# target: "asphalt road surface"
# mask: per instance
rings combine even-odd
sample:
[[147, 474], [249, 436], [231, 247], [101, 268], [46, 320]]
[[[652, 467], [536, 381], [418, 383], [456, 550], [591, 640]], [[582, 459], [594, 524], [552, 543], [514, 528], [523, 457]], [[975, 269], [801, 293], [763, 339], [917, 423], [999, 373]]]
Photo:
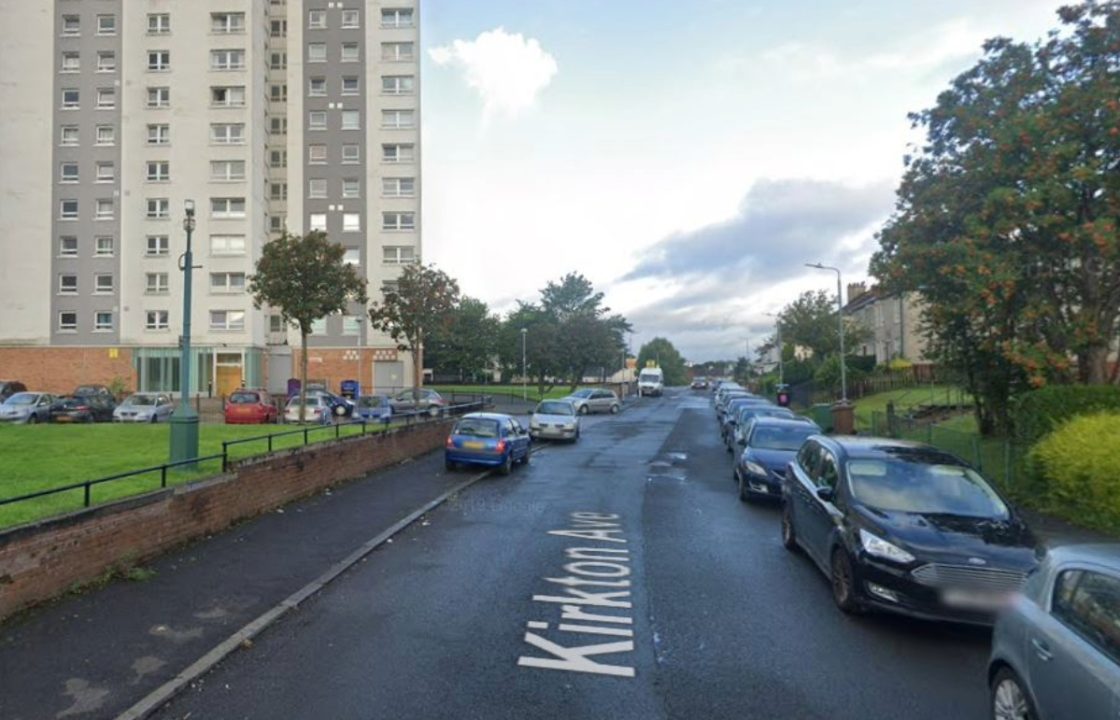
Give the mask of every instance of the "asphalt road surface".
[[673, 390], [664, 399], [645, 398], [616, 417], [591, 418], [576, 445], [549, 445], [509, 477], [485, 479], [404, 532], [167, 705], [160, 718], [659, 718], [736, 718], [966, 720], [986, 718], [985, 664], [990, 637], [985, 631], [878, 616], [849, 618], [833, 607], [826, 580], [805, 557], [789, 553], [780, 546], [777, 506], [740, 504], [731, 477], [732, 457], [722, 448], [707, 394]]

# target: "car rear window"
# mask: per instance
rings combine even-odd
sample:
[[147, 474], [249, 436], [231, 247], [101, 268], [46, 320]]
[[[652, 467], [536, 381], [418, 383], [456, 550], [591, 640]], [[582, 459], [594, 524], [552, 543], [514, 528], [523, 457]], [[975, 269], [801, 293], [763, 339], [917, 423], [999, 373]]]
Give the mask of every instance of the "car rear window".
[[359, 407], [366, 408], [377, 408], [382, 406], [386, 401], [385, 396], [364, 396], [359, 398], [358, 403]]
[[229, 403], [234, 404], [253, 404], [260, 401], [260, 397], [259, 393], [253, 392], [239, 391], [230, 395], [229, 399]]
[[496, 438], [499, 434], [499, 425], [497, 420], [481, 418], [469, 418], [460, 421], [454, 430], [454, 434], [473, 437], [490, 438]]

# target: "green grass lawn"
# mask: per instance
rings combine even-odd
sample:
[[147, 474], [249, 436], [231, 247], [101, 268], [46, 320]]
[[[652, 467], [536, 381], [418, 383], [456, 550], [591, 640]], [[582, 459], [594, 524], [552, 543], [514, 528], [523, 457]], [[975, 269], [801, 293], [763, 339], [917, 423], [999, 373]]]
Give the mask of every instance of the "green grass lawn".
[[[885, 414], [888, 403], [893, 402], [898, 413], [903, 413], [913, 407], [932, 404], [943, 405], [955, 404], [962, 398], [958, 388], [944, 385], [925, 385], [900, 389], [869, 395], [854, 401], [856, 425], [859, 430], [870, 430], [872, 426], [872, 415], [877, 412]], [[966, 396], [963, 402], [967, 403], [971, 400]]]
[[[162, 464], [168, 461], [170, 425], [137, 424], [47, 425], [0, 426], [0, 455], [3, 471], [0, 475], [0, 500]], [[0, 528], [80, 508], [84, 501], [84, 491], [79, 489], [10, 505], [0, 505]], [[222, 442], [294, 430], [297, 426], [203, 424], [200, 428], [200, 456], [222, 454]], [[91, 505], [160, 488], [161, 474], [155, 472], [94, 486], [91, 491]], [[201, 462], [194, 471], [168, 470], [167, 484], [179, 484], [221, 472], [221, 459]], [[263, 440], [229, 447], [229, 459], [234, 460], [268, 452], [267, 442]], [[309, 443], [335, 438], [335, 428], [307, 425]], [[273, 439], [273, 450], [302, 445], [305, 439], [301, 433]], [[360, 426], [339, 426], [339, 436], [361, 434]], [[379, 431], [381, 427], [370, 425], [366, 432]]]
[[[521, 398], [523, 394], [522, 386], [514, 385], [435, 385], [431, 387], [450, 399], [452, 394], [467, 395], [500, 395], [517, 398]], [[570, 393], [568, 385], [558, 386], [549, 391], [542, 396], [535, 385], [528, 385], [525, 391], [528, 400], [538, 402], [543, 399], [555, 399], [565, 397]]]

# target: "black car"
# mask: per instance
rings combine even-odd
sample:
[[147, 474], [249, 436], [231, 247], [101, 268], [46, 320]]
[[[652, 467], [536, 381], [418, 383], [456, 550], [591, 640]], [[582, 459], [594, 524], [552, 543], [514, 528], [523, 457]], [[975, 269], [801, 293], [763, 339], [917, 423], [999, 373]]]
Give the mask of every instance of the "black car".
[[753, 395], [732, 398], [726, 405], [720, 417], [720, 428], [721, 438], [725, 443], [729, 433], [733, 433], [737, 425], [739, 411], [745, 407], [775, 407], [770, 400]]
[[52, 405], [49, 412], [50, 422], [55, 423], [95, 423], [95, 412], [86, 398], [75, 396], [66, 396], [57, 399]]
[[745, 445], [744, 431], [751, 420], [755, 418], [768, 417], [808, 420], [809, 419], [797, 415], [790, 409], [776, 406], [767, 402], [766, 404], [746, 404], [739, 407], [733, 414], [728, 416], [724, 440], [728, 453], [734, 453], [737, 447]]
[[81, 385], [74, 390], [70, 397], [80, 398], [91, 411], [94, 421], [113, 422], [113, 413], [117, 404], [112, 391], [104, 385]]
[[690, 389], [708, 389], [709, 385], [708, 380], [703, 377], [697, 377], [691, 382]]
[[783, 484], [782, 542], [788, 550], [802, 549], [831, 580], [834, 603], [846, 613], [874, 608], [921, 618], [990, 625], [997, 611], [1021, 588], [1029, 572], [1037, 565], [1036, 539], [1016, 512], [977, 472], [959, 458], [927, 445], [872, 437], [826, 437], [818, 435], [808, 439], [788, 466]]
[[26, 392], [27, 388], [24, 383], [17, 381], [0, 381], [0, 404], [13, 395], [19, 392]]
[[740, 501], [749, 502], [761, 497], [780, 498], [782, 494], [782, 484], [789, 462], [793, 460], [806, 439], [821, 432], [820, 427], [804, 418], [782, 417], [755, 417], [744, 425], [746, 443], [734, 469], [733, 477], [737, 483]]

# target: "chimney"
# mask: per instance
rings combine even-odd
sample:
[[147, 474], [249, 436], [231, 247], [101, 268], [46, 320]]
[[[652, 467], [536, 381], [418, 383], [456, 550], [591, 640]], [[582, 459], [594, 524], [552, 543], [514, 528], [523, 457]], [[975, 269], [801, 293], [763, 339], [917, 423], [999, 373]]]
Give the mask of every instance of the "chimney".
[[867, 293], [865, 282], [859, 282], [857, 283], [849, 283], [847, 286], [847, 301], [849, 304], [861, 296]]

